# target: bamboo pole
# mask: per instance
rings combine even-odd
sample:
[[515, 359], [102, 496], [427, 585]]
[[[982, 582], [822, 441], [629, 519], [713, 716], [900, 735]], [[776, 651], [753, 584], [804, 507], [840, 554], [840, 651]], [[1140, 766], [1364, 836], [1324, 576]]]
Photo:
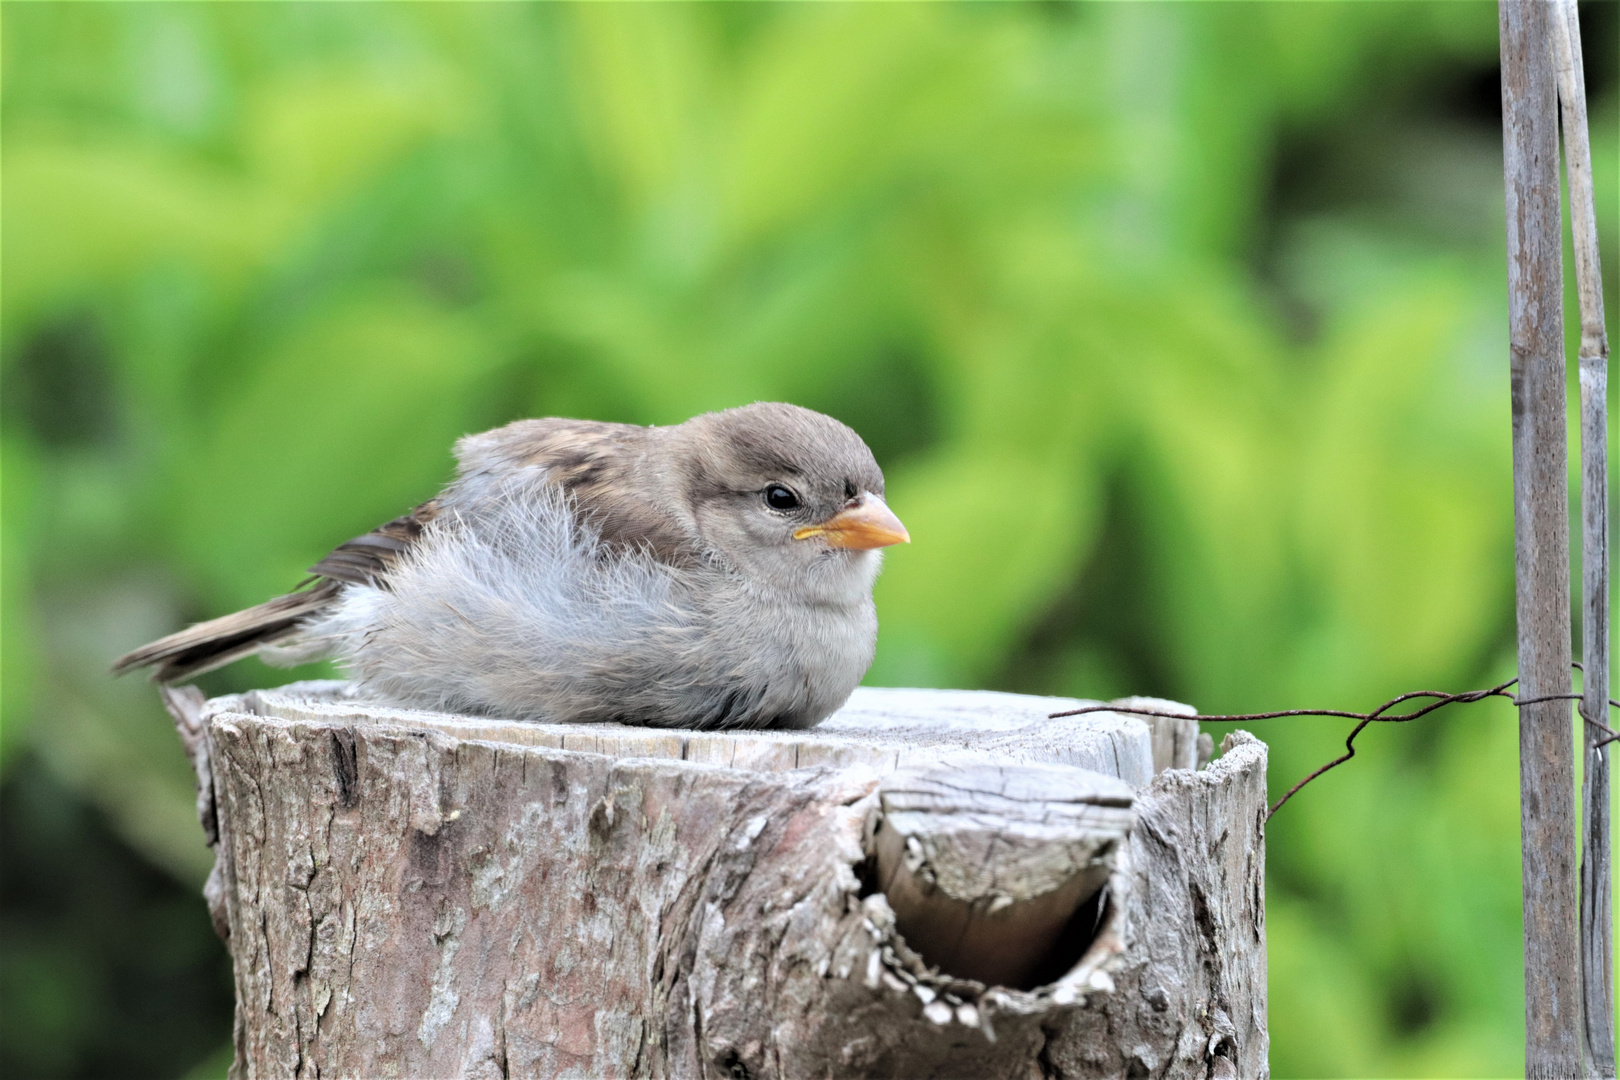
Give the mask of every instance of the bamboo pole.
[[[1522, 697], [1533, 700], [1570, 692], [1569, 550], [1556, 84], [1551, 19], [1561, 16], [1561, 6], [1541, 0], [1502, 0], [1499, 5], [1509, 299], [1519, 677]], [[1537, 700], [1520, 708], [1521, 825], [1526, 1001], [1526, 1076], [1566, 1079], [1581, 1075], [1581, 1009], [1574, 801], [1574, 750], [1570, 708], [1566, 700]]]
[[1563, 124], [1564, 152], [1581, 324], [1578, 360], [1581, 407], [1581, 472], [1583, 571], [1583, 695], [1580, 705], [1584, 731], [1580, 923], [1585, 1055], [1589, 1076], [1608, 1079], [1616, 1076], [1614, 1033], [1609, 751], [1598, 725], [1606, 721], [1609, 682], [1607, 378], [1608, 346], [1604, 318], [1584, 80], [1577, 7], [1574, 0], [1560, 0], [1553, 23]]

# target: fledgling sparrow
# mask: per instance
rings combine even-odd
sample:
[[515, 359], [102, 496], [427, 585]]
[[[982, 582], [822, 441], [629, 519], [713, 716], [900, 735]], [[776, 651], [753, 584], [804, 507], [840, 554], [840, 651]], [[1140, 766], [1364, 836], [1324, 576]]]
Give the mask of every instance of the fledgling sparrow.
[[118, 659], [114, 671], [154, 665], [153, 680], [172, 683], [254, 653], [281, 665], [335, 656], [369, 697], [408, 707], [548, 721], [605, 721], [701, 728], [811, 727], [844, 703], [871, 663], [878, 628], [871, 594], [884, 547], [910, 538], [884, 502], [884, 475], [856, 432], [825, 415], [787, 404], [761, 403], [696, 417], [673, 427], [646, 427], [555, 418], [519, 421], [457, 442], [458, 475], [435, 499], [337, 548], [313, 567], [309, 587], [160, 639]]

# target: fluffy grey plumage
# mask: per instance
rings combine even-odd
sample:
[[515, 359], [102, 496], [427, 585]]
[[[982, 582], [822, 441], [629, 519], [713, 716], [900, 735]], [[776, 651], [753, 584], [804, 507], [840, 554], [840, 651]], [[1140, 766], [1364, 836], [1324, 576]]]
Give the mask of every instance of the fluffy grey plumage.
[[877, 625], [871, 597], [884, 546], [907, 538], [883, 503], [883, 474], [853, 430], [821, 414], [783, 404], [759, 404], [702, 416], [672, 428], [648, 428], [557, 419], [522, 421], [458, 442], [459, 476], [434, 501], [339, 548], [315, 567], [316, 587], [173, 635], [120, 659], [116, 670], [156, 664], [155, 678], [170, 682], [256, 651], [275, 664], [337, 656], [368, 694], [413, 707], [543, 720], [624, 722], [697, 727], [810, 727], [842, 704], [871, 663]]

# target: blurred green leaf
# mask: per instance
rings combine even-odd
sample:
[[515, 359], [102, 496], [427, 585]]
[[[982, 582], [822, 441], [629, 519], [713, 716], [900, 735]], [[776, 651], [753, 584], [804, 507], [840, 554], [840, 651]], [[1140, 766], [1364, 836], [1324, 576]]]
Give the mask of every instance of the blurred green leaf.
[[1057, 590], [1087, 548], [1096, 526], [1096, 499], [1083, 472], [1044, 461], [988, 452], [976, 447], [897, 473], [891, 483], [891, 504], [913, 535], [926, 541], [891, 552], [876, 595], [884, 623], [879, 656], [867, 680], [882, 685], [973, 685], [986, 679], [1023, 626]]
[[232, 275], [245, 271], [287, 222], [279, 207], [259, 189], [217, 169], [144, 142], [13, 131], [3, 158], [6, 182], [0, 204], [4, 228], [5, 312], [8, 320], [36, 315], [42, 308], [79, 299], [88, 289], [103, 287], [157, 259], [176, 258], [194, 261], [213, 273]]
[[11, 760], [32, 718], [35, 672], [40, 657], [34, 646], [37, 630], [31, 570], [37, 496], [33, 447], [20, 439], [0, 439], [0, 704], [0, 770]]
[[450, 443], [468, 428], [471, 391], [493, 370], [497, 354], [483, 327], [465, 316], [444, 312], [409, 294], [386, 291], [350, 297], [273, 344], [242, 371], [231, 393], [174, 479], [177, 498], [174, 532], [217, 596], [245, 605], [296, 585], [306, 567], [338, 543], [402, 513], [431, 496], [451, 473]]
[[[534, 413], [660, 424], [757, 399], [789, 399], [839, 415], [873, 445], [914, 544], [891, 551], [877, 591], [882, 632], [870, 682], [1181, 697], [1211, 711], [1370, 704], [1411, 687], [1461, 688], [1503, 678], [1511, 648], [1511, 532], [1495, 6], [1470, 3], [900, 5], [7, 5], [4, 10], [0, 219], [0, 408], [0, 763], [27, 755], [105, 812], [120, 838], [180, 881], [204, 872], [185, 764], [147, 687], [104, 677], [110, 657], [154, 635], [285, 591], [329, 548], [432, 495], [449, 473], [455, 437]], [[1514, 723], [1495, 705], [1418, 726], [1369, 730], [1354, 764], [1325, 778], [1269, 826], [1272, 1073], [1276, 1075], [1508, 1074], [1522, 1065]], [[1617, 124], [1612, 56], [1588, 49], [1604, 263], [1615, 267]], [[1345, 732], [1332, 721], [1270, 723], [1272, 793], [1339, 752]], [[278, 676], [248, 663], [207, 677], [216, 692]]]
[[1471, 392], [1468, 382], [1472, 328], [1480, 320], [1479, 299], [1443, 271], [1410, 276], [1359, 310], [1327, 341], [1318, 400], [1307, 423], [1302, 482], [1301, 534], [1306, 556], [1336, 607], [1329, 617], [1334, 639], [1320, 646], [1343, 675], [1316, 666], [1301, 685], [1372, 690], [1417, 685], [1435, 671], [1455, 670], [1483, 652], [1496, 635], [1508, 597], [1498, 568], [1511, 558], [1511, 544], [1500, 526], [1512, 514], [1501, 478], [1511, 474], [1510, 448], [1498, 405], [1507, 391], [1505, 376], [1493, 379], [1489, 396]]

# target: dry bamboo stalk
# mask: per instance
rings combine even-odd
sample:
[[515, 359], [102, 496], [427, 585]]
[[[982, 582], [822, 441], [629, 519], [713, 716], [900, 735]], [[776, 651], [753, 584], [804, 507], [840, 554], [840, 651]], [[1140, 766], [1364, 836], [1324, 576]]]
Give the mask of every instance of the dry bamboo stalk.
[[[1562, 7], [1540, 0], [1502, 0], [1499, 4], [1509, 298], [1519, 676], [1523, 697], [1542, 698], [1570, 691], [1569, 553], [1559, 189], [1557, 162], [1557, 93], [1551, 21], [1562, 16]], [[1581, 1075], [1580, 968], [1572, 723], [1567, 701], [1545, 699], [1520, 708], [1521, 828], [1526, 991], [1526, 1073], [1531, 1078], [1567, 1078]]]
[[[1571, 223], [1581, 323], [1579, 354], [1583, 571], [1583, 695], [1579, 711], [1588, 722], [1606, 722], [1609, 680], [1608, 627], [1607, 371], [1608, 347], [1604, 318], [1587, 115], [1577, 7], [1574, 0], [1558, 0], [1558, 16], [1552, 20], [1557, 57]], [[1616, 1075], [1614, 1038], [1609, 749], [1598, 745], [1604, 730], [1589, 723], [1584, 725], [1580, 922], [1585, 1054], [1589, 1077], [1612, 1078]]]

